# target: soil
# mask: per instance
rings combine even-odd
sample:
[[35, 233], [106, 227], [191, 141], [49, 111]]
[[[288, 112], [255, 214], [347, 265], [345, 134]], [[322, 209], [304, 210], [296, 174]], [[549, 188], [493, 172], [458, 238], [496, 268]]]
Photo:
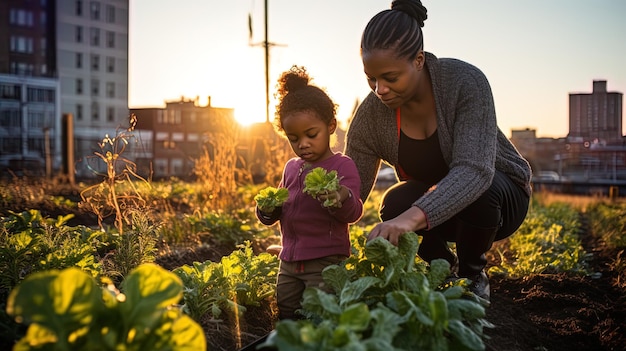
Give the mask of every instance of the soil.
[[[626, 287], [619, 280], [624, 275], [612, 270], [612, 264], [621, 253], [616, 250], [603, 249], [602, 244], [585, 237], [584, 245], [587, 252], [594, 255], [589, 267], [595, 274], [584, 276], [566, 274], [536, 275], [516, 280], [500, 277], [491, 277], [491, 305], [487, 311], [487, 320], [495, 326], [484, 332], [489, 337], [485, 341], [487, 351], [539, 351], [566, 350], [589, 351], [626, 349]], [[202, 321], [210, 350], [252, 350], [251, 345], [271, 331], [275, 318], [275, 306], [268, 300], [263, 306], [247, 310], [244, 320], [238, 320], [239, 328], [233, 327], [238, 324], [228, 318], [219, 323], [215, 321]], [[222, 255], [228, 255], [233, 250], [228, 248], [218, 249], [205, 247], [198, 250], [188, 250], [182, 254], [160, 258], [158, 263], [164, 266], [176, 266], [198, 260], [219, 260]], [[498, 264], [497, 246], [489, 252], [490, 265]], [[496, 244], [505, 245], [504, 241]]]
[[491, 278], [491, 305], [487, 311], [487, 320], [496, 327], [485, 332], [490, 338], [486, 342], [487, 350], [507, 351], [590, 350], [626, 350], [626, 287], [622, 281], [619, 285], [620, 273], [611, 269], [612, 262], [623, 252], [597, 249], [601, 245], [588, 239], [583, 243], [588, 253], [594, 253], [590, 268], [595, 274], [588, 276], [579, 276], [568, 274], [536, 275], [517, 280], [505, 278]]

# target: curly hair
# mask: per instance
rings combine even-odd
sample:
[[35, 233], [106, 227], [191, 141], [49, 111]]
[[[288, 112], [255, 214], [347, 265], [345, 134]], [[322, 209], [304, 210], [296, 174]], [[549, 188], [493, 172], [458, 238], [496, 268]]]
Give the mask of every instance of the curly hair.
[[424, 25], [424, 22], [427, 18], [427, 10], [422, 4], [420, 0], [394, 0], [391, 5], [391, 9], [381, 11], [370, 19], [363, 32], [361, 40], [361, 54], [380, 49], [384, 50], [391, 49], [395, 50], [398, 58], [402, 58], [413, 59], [419, 51], [423, 50], [423, 34], [421, 29]]
[[311, 84], [312, 79], [309, 75], [305, 67], [294, 65], [289, 70], [282, 73], [278, 80], [275, 96], [278, 100], [276, 107], [275, 120], [275, 126], [279, 131], [283, 131], [282, 124], [285, 118], [296, 112], [311, 111], [315, 113], [321, 120], [328, 124], [336, 115], [336, 110], [337, 106], [323, 89]]

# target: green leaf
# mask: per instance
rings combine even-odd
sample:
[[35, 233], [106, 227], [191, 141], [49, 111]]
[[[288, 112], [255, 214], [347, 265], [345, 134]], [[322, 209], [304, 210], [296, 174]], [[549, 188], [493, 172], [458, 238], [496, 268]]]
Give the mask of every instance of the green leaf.
[[340, 302], [342, 306], [348, 305], [363, 298], [364, 292], [371, 287], [381, 282], [379, 278], [373, 277], [362, 277], [352, 282], [348, 282], [340, 292]]
[[383, 340], [387, 343], [392, 343], [394, 338], [402, 328], [401, 326], [406, 320], [406, 318], [392, 311], [384, 305], [380, 305], [371, 311], [372, 325], [373, 325], [372, 332], [372, 336], [369, 340]]
[[258, 195], [255, 195], [254, 199], [258, 208], [263, 212], [269, 213], [273, 212], [275, 208], [282, 206], [288, 198], [289, 194], [287, 188], [277, 188], [269, 186], [259, 191]]
[[431, 289], [434, 289], [441, 285], [450, 275], [450, 265], [448, 261], [444, 259], [436, 259], [430, 262], [430, 270], [428, 271], [427, 278], [429, 281]]
[[371, 317], [370, 312], [368, 306], [364, 303], [359, 303], [348, 306], [341, 314], [339, 320], [339, 324], [344, 326], [350, 329], [350, 330], [359, 332], [367, 329], [370, 323]]
[[450, 320], [448, 325], [448, 329], [451, 336], [457, 341], [468, 349], [471, 350], [484, 350], [485, 346], [482, 340], [479, 335], [478, 335], [459, 320]]
[[343, 266], [337, 265], [330, 265], [325, 268], [322, 272], [322, 276], [325, 283], [329, 285], [334, 291], [341, 291], [349, 280], [348, 274], [346, 270]]
[[122, 292], [126, 295], [126, 300], [124, 304], [120, 304], [122, 312], [129, 320], [131, 324], [146, 328], [150, 328], [158, 321], [160, 310], [179, 302], [182, 296], [182, 281], [173, 273], [164, 269], [156, 264], [149, 263], [141, 265], [131, 272], [122, 284]]
[[28, 323], [37, 323], [47, 328], [62, 339], [65, 334], [91, 323], [94, 314], [104, 307], [101, 298], [102, 294], [92, 277], [77, 268], [69, 268], [62, 271], [54, 270], [34, 273], [24, 280], [11, 292], [7, 304], [7, 313], [13, 316], [16, 320]]
[[321, 167], [317, 167], [313, 169], [305, 176], [303, 192], [308, 194], [315, 198], [319, 195], [339, 190], [339, 184], [340, 178], [339, 178], [336, 170], [327, 171], [327, 170]]

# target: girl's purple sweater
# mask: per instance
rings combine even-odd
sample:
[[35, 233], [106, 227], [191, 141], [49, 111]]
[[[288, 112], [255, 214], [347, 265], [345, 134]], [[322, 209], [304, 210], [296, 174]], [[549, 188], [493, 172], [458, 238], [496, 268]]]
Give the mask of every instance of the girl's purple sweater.
[[[259, 220], [266, 225], [272, 225], [278, 221], [280, 222], [282, 251], [280, 255], [280, 259], [287, 262], [310, 260], [335, 255], [350, 256], [350, 243], [348, 226], [361, 218], [363, 211], [363, 204], [360, 198], [360, 179], [355, 163], [348, 157], [339, 152], [331, 157], [318, 163], [310, 164], [299, 158], [293, 158], [286, 163], [279, 187], [286, 187], [289, 192], [288, 200], [270, 215], [260, 213], [257, 207], [256, 213]], [[303, 192], [305, 176], [315, 167], [322, 167], [328, 171], [336, 170], [341, 184], [350, 190], [351, 196], [343, 202], [342, 207], [330, 210], [321, 206], [321, 202]]]

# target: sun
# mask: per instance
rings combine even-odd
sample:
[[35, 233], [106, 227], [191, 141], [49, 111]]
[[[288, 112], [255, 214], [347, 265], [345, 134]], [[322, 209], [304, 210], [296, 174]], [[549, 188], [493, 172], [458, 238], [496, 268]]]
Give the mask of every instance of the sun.
[[[262, 101], [259, 103], [252, 103], [252, 101], [248, 101], [239, 104], [234, 107], [234, 116], [238, 123], [244, 126], [248, 126], [255, 123], [260, 123], [265, 122], [267, 118], [265, 105]], [[274, 117], [274, 109], [270, 106], [269, 117], [271, 123]]]

